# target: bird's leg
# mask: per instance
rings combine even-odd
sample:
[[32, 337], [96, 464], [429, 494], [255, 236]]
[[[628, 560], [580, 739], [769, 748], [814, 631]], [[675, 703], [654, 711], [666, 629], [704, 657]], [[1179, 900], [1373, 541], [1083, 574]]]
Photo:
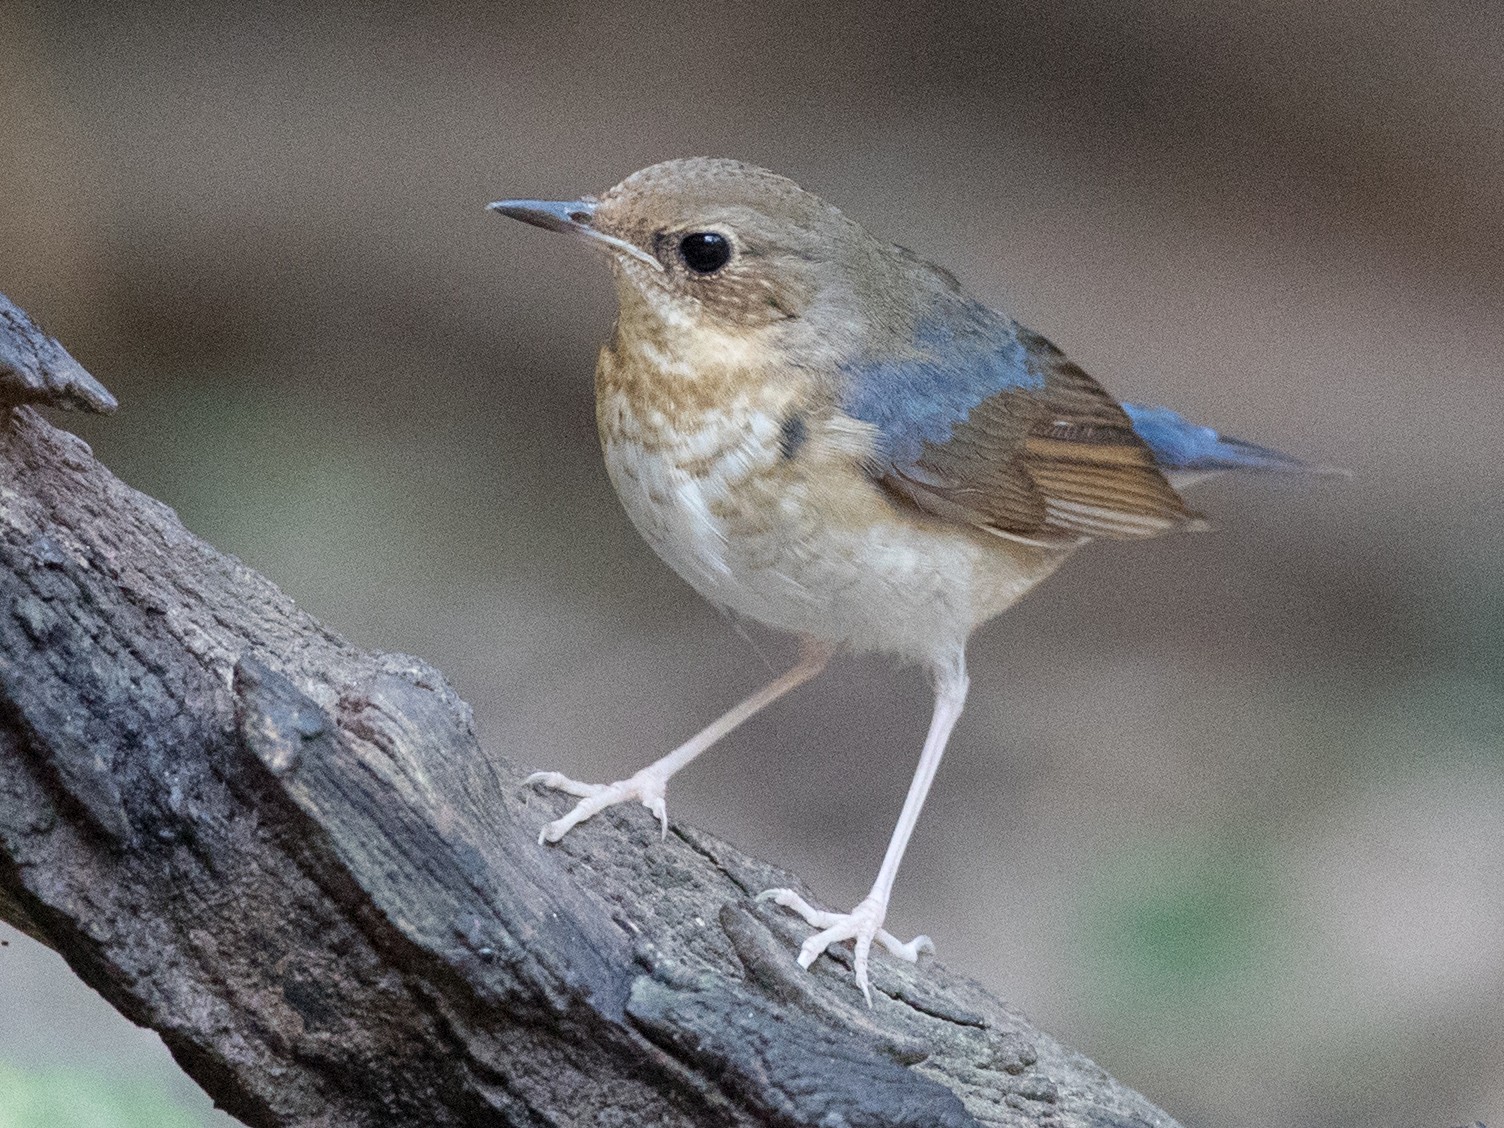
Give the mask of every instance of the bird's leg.
[[656, 815], [666, 838], [668, 826], [664, 793], [667, 780], [725, 735], [777, 699], [822, 672], [834, 652], [834, 644], [804, 638], [799, 662], [790, 670], [722, 715], [685, 743], [627, 779], [609, 784], [588, 784], [575, 781], [557, 772], [536, 772], [529, 776], [525, 783], [538, 784], [580, 797], [581, 801], [567, 814], [545, 826], [540, 833], [539, 844], [559, 841], [573, 827], [609, 806], [636, 799]]
[[879, 872], [870, 893], [850, 913], [834, 913], [814, 908], [791, 889], [771, 889], [760, 894], [758, 900], [772, 900], [798, 913], [819, 931], [804, 942], [797, 961], [807, 970], [828, 946], [849, 939], [854, 940], [856, 982], [871, 1007], [872, 1001], [868, 973], [868, 957], [874, 939], [894, 955], [915, 963], [921, 951], [933, 951], [933, 943], [924, 935], [904, 944], [882, 927], [894, 882], [909, 840], [944, 753], [947, 741], [962, 711], [969, 683], [965, 669], [964, 654], [960, 650], [934, 666], [935, 702], [931, 723], [922, 754]]

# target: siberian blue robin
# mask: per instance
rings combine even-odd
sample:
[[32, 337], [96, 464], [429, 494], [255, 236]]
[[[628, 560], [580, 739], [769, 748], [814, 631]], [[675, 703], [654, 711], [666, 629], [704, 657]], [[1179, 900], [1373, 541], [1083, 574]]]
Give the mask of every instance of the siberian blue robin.
[[504, 200], [490, 206], [503, 215], [590, 241], [610, 258], [621, 308], [596, 370], [597, 421], [609, 476], [632, 522], [662, 559], [711, 603], [801, 637], [798, 664], [675, 750], [624, 781], [599, 786], [539, 772], [530, 781], [580, 797], [572, 811], [544, 827], [539, 841], [553, 842], [606, 806], [635, 799], [655, 812], [666, 834], [665, 783], [729, 730], [816, 674], [841, 650], [877, 650], [925, 664], [933, 679], [936, 704], [919, 763], [872, 891], [850, 913], [825, 912], [785, 888], [762, 894], [800, 914], [818, 931], [803, 944], [798, 961], [807, 969], [830, 944], [854, 940], [856, 981], [870, 1003], [868, 958], [873, 941], [910, 962], [932, 945], [925, 936], [903, 944], [882, 927], [900, 862], [968, 690], [964, 648], [973, 630], [1011, 606], [1088, 540], [1144, 538], [1203, 525], [1177, 491], [1192, 480], [1226, 470], [1302, 470], [1296, 459], [1189, 422], [1167, 408], [1121, 404], [1046, 339], [976, 301], [947, 271], [873, 237], [828, 203], [769, 171], [726, 159], [673, 160], [639, 171], [600, 197], [572, 201]]

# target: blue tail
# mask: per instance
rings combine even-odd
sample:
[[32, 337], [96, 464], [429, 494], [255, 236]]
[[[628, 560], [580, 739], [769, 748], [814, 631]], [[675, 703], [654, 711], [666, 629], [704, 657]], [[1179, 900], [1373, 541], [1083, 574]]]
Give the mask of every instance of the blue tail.
[[1299, 460], [1273, 449], [1219, 435], [1214, 429], [1191, 423], [1170, 409], [1162, 407], [1123, 404], [1136, 433], [1149, 447], [1160, 467], [1165, 470], [1207, 471], [1240, 469], [1265, 471], [1318, 472], [1326, 469]]

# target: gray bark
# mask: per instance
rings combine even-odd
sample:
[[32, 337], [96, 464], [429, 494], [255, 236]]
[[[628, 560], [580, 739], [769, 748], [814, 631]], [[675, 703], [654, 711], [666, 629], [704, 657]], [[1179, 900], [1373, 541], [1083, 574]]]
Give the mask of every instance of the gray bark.
[[546, 848], [534, 836], [570, 800], [524, 789], [525, 770], [477, 744], [468, 708], [422, 660], [360, 651], [301, 612], [267, 580], [190, 535], [167, 507], [119, 483], [77, 438], [50, 425], [24, 402], [108, 411], [114, 400], [61, 349], [0, 298], [0, 916], [41, 939], [129, 1019], [158, 1031], [182, 1066], [229, 1112], [251, 1126], [505, 1125], [1068, 1126], [1175, 1128], [1171, 1119], [981, 989], [932, 962], [919, 967], [874, 957], [875, 1010], [862, 1005], [843, 949], [803, 972], [793, 958], [807, 927], [784, 911], [751, 900], [760, 889], [800, 882], [691, 827], [676, 825], [665, 841], [642, 807], [614, 808]]

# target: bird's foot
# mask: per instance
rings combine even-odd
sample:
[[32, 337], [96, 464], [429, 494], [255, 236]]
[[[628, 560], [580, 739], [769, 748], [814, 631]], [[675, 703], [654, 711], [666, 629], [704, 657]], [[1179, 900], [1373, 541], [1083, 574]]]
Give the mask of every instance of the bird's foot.
[[525, 784], [537, 784], [580, 797], [580, 801], [569, 813], [545, 825], [539, 835], [539, 844], [556, 843], [575, 826], [608, 807], [632, 800], [638, 800], [658, 818], [662, 836], [666, 838], [668, 827], [665, 798], [665, 786], [669, 776], [649, 766], [627, 779], [609, 784], [591, 784], [575, 781], [558, 772], [535, 772], [526, 779]]
[[900, 942], [893, 934], [882, 928], [886, 912], [886, 902], [871, 894], [848, 913], [836, 913], [814, 908], [792, 889], [781, 888], [766, 890], [758, 895], [757, 901], [772, 901], [795, 912], [820, 931], [806, 940], [801, 947], [798, 963], [807, 970], [828, 946], [850, 939], [854, 941], [854, 968], [856, 981], [870, 1008], [872, 1003], [868, 972], [869, 953], [874, 940], [894, 955], [914, 963], [922, 952], [934, 952], [934, 946], [929, 937], [921, 935], [906, 943]]

